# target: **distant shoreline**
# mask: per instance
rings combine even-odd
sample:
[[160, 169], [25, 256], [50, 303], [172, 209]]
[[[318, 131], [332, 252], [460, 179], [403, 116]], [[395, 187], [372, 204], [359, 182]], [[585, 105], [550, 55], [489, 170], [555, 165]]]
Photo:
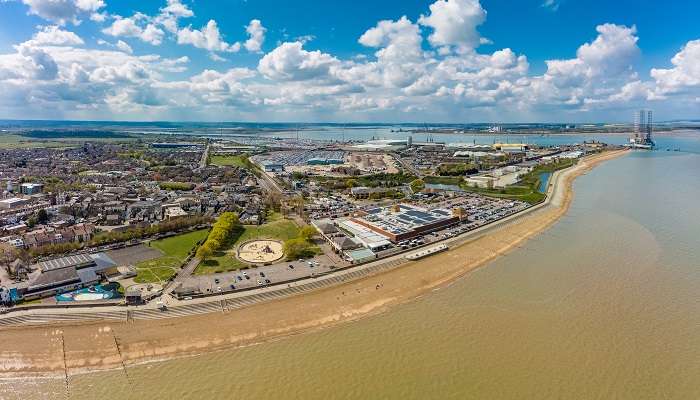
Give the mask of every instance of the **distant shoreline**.
[[555, 173], [550, 184], [547, 202], [537, 210], [468, 238], [464, 243], [445, 252], [372, 276], [280, 300], [267, 302], [225, 312], [155, 320], [137, 320], [129, 323], [104, 321], [74, 325], [32, 326], [0, 329], [0, 377], [27, 376], [54, 376], [67, 379], [76, 374], [111, 369], [258, 343], [289, 335], [317, 329], [379, 313], [441, 287], [507, 253], [554, 224], [568, 209], [573, 197], [572, 184], [575, 179], [605, 161], [625, 154], [624, 149], [587, 157], [572, 168]]

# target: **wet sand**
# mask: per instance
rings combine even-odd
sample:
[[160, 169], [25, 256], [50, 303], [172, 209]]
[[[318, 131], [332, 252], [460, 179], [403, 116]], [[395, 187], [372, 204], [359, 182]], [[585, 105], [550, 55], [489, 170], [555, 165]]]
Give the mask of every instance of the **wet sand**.
[[100, 322], [62, 326], [37, 326], [0, 329], [0, 377], [48, 375], [70, 379], [71, 375], [106, 369], [123, 369], [127, 373], [125, 366], [177, 357], [188, 356], [221, 349], [248, 345], [325, 327], [375, 314], [439, 288], [519, 246], [525, 241], [546, 229], [566, 213], [573, 197], [572, 184], [574, 179], [604, 161], [622, 155], [626, 151], [615, 151], [589, 157], [571, 169], [558, 173], [549, 204], [530, 214], [471, 239], [462, 245], [419, 261], [409, 263], [394, 270], [345, 284], [310, 293], [221, 313], [149, 321], [121, 322]]

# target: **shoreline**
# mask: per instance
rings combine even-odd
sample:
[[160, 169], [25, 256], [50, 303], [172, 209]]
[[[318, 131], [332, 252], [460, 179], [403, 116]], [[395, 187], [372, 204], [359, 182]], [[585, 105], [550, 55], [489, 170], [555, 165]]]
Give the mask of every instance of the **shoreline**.
[[51, 376], [68, 380], [73, 375], [111, 369], [123, 369], [129, 366], [195, 355], [207, 352], [246, 346], [333, 326], [337, 324], [381, 313], [389, 308], [415, 299], [431, 291], [442, 287], [518, 247], [525, 241], [547, 229], [566, 213], [573, 198], [572, 184], [575, 179], [604, 161], [626, 154], [625, 149], [592, 156], [569, 169], [558, 172], [550, 185], [551, 194], [547, 204], [539, 209], [486, 231], [445, 252], [405, 264], [398, 268], [342, 284], [299, 295], [224, 312], [155, 320], [138, 320], [131, 322], [100, 321], [71, 325], [24, 326], [0, 329], [4, 339], [0, 345], [0, 378], [36, 376]]

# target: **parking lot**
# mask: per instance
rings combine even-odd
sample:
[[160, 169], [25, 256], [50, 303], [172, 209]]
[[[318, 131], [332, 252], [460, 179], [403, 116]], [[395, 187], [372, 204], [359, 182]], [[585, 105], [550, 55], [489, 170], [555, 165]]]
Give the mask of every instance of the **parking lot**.
[[[458, 223], [446, 228], [426, 233], [420, 236], [396, 243], [392, 243], [389, 247], [376, 252], [378, 258], [384, 258], [447, 239], [472, 230], [526, 209], [529, 205], [524, 202], [491, 198], [471, 193], [463, 193], [458, 195], [450, 194], [439, 194], [431, 196], [430, 199], [419, 199], [411, 203], [425, 207], [450, 209], [461, 207], [467, 212], [467, 218]], [[210, 275], [194, 275], [184, 279], [181, 288], [204, 294], [211, 294], [244, 290], [292, 281], [326, 273], [345, 265], [332, 258], [339, 256], [329, 255], [330, 249], [326, 253], [309, 259], [282, 262], [267, 266]], [[331, 207], [327, 211], [350, 210], [350, 203], [341, 198], [329, 198]], [[324, 215], [324, 211], [318, 210], [317, 214]], [[180, 295], [187, 298], [186, 292]]]
[[419, 201], [412, 203], [427, 208], [437, 208], [452, 209], [458, 207], [463, 208], [467, 214], [467, 218], [456, 224], [446, 228], [426, 233], [412, 239], [394, 243], [390, 247], [378, 252], [379, 258], [387, 257], [419, 247], [441, 241], [475, 229], [490, 223], [507, 217], [528, 208], [529, 204], [523, 202], [485, 197], [477, 194], [463, 193], [459, 195], [441, 194], [432, 196], [429, 204]]
[[197, 289], [203, 294], [211, 294], [219, 292], [231, 292], [296, 280], [329, 272], [336, 268], [336, 262], [326, 255], [321, 255], [308, 259], [281, 262], [273, 265], [265, 266], [209, 275], [192, 275], [184, 279], [181, 287]]

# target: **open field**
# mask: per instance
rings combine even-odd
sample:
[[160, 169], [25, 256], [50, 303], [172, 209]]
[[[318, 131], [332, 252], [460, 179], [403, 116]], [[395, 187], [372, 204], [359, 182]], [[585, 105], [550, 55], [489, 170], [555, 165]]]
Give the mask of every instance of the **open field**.
[[124, 142], [136, 140], [136, 138], [130, 137], [89, 137], [71, 136], [69, 137], [58, 135], [54, 137], [40, 136], [35, 137], [2, 132], [0, 134], [0, 146], [5, 149], [18, 148], [57, 148], [81, 146], [86, 140], [100, 142]]
[[222, 166], [234, 166], [245, 169], [253, 169], [254, 167], [250, 161], [247, 155], [212, 155], [209, 162], [211, 165]]
[[163, 256], [149, 260], [136, 263], [137, 275], [134, 281], [140, 283], [156, 282], [160, 283], [175, 275], [177, 271], [190, 252], [198, 242], [206, 238], [208, 230], [204, 229], [168, 238], [155, 241], [150, 243], [150, 246], [162, 252]]
[[194, 272], [197, 275], [201, 275], [236, 270], [249, 266], [249, 264], [243, 262], [236, 257], [236, 250], [241, 243], [255, 239], [275, 239], [283, 242], [300, 236], [300, 228], [292, 220], [284, 219], [280, 214], [274, 214], [269, 218], [267, 223], [258, 226], [254, 225], [243, 225], [239, 232], [236, 232], [228, 245], [221, 251], [216, 252], [214, 256], [201, 263]]

